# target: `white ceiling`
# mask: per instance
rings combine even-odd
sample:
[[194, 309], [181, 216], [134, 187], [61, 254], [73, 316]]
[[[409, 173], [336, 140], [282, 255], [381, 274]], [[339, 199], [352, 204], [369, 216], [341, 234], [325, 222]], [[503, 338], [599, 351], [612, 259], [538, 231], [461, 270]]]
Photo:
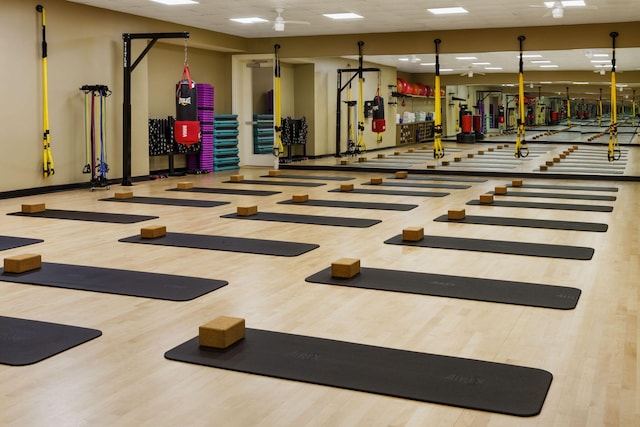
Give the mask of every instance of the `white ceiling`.
[[[197, 5], [167, 6], [147, 0], [69, 0], [73, 2], [248, 38], [398, 32], [507, 27], [565, 25], [616, 22], [632, 22], [640, 20], [639, 0], [586, 0], [587, 7], [564, 7], [564, 17], [560, 19], [552, 18], [550, 9], [546, 8], [542, 0], [385, 0], [228, 0], [199, 0]], [[465, 54], [476, 56], [478, 60], [457, 60], [454, 55], [440, 55], [441, 69], [453, 68], [452, 72], [442, 71], [442, 75], [466, 72], [471, 68], [474, 72], [495, 73], [518, 73], [518, 52], [491, 53]], [[539, 53], [543, 58], [525, 59], [525, 70], [545, 70], [531, 60], [548, 60], [559, 67], [551, 70], [594, 70], [595, 66], [589, 59], [611, 59], [607, 58], [588, 58], [589, 53], [610, 53], [610, 50], [588, 50], [524, 52], [528, 54]], [[429, 44], [422, 55], [415, 55], [419, 60], [404, 62], [398, 60], [403, 56], [365, 56], [366, 61], [393, 66], [405, 72], [434, 72], [434, 67], [419, 64], [434, 62], [433, 45]], [[311, 24], [286, 24], [284, 33], [274, 31], [272, 23], [244, 24], [232, 22], [229, 18], [260, 17], [272, 21], [277, 15], [276, 8], [282, 8], [285, 20], [306, 21]], [[616, 49], [617, 71], [640, 70], [640, 47], [636, 49]], [[460, 6], [467, 9], [469, 13], [461, 15], [434, 16], [426, 8]], [[342, 21], [335, 21], [324, 17], [322, 13], [336, 13], [352, 12], [362, 15], [365, 19]], [[471, 62], [490, 62], [492, 67], [502, 67], [502, 70], [485, 70], [485, 65], [473, 66]]]

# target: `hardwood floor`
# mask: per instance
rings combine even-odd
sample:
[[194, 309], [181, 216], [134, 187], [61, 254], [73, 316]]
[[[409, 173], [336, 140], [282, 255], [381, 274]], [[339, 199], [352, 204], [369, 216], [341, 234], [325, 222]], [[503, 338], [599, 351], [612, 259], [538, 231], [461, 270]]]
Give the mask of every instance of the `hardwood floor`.
[[[559, 202], [615, 206], [612, 213], [473, 206], [464, 203], [511, 180], [491, 177], [466, 189], [442, 190], [451, 193], [443, 198], [326, 193], [341, 184], [332, 180], [320, 187], [311, 188], [221, 183], [239, 172], [247, 179], [261, 179], [268, 169], [246, 168], [235, 171], [143, 182], [128, 188], [137, 196], [174, 197], [232, 202], [228, 205], [209, 208], [191, 208], [98, 201], [123, 189], [118, 185], [107, 191], [76, 190], [0, 201], [0, 234], [45, 239], [41, 244], [3, 251], [3, 257], [25, 253], [40, 253], [44, 261], [186, 275], [226, 280], [229, 285], [189, 302], [176, 302], [0, 282], [0, 315], [94, 328], [103, 331], [103, 336], [33, 365], [21, 367], [0, 366], [0, 425], [15, 426], [303, 426], [640, 426], [639, 312], [640, 242], [636, 216], [640, 205], [640, 184], [635, 182], [526, 179], [525, 183], [619, 187], [616, 195], [616, 202], [564, 201]], [[417, 351], [514, 364], [547, 370], [555, 376], [539, 416], [524, 418], [458, 408], [174, 362], [162, 357], [166, 351], [198, 334], [198, 326], [220, 315], [244, 317], [248, 327]], [[342, 257], [360, 258], [363, 266], [568, 286], [583, 290], [575, 310], [559, 310], [312, 284], [303, 279]], [[317, 243], [320, 248], [294, 258], [121, 243], [117, 239], [138, 234], [141, 225], [166, 224], [168, 231]], [[594, 259], [582, 261], [386, 245], [382, 242], [409, 226], [423, 226], [426, 234], [594, 247]], [[465, 208], [468, 214], [608, 223], [607, 233], [441, 223], [432, 220], [450, 209]], [[383, 221], [367, 229], [227, 219], [219, 217], [251, 203], [262, 211], [369, 218]], [[113, 224], [8, 216], [24, 203], [44, 202], [50, 208], [160, 216], [158, 220], [135, 224]], [[418, 208], [404, 212], [283, 205], [276, 203], [306, 192], [310, 198], [419, 204]], [[196, 185], [281, 191], [268, 197], [166, 192], [185, 179]], [[353, 177], [356, 187], [381, 173], [295, 170], [286, 173]]]

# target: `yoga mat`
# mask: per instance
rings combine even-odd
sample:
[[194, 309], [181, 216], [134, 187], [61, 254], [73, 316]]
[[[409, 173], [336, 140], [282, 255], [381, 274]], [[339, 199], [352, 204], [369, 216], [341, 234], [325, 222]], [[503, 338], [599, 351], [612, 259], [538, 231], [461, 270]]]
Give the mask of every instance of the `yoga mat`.
[[220, 194], [242, 195], [253, 196], [268, 196], [282, 193], [278, 191], [268, 191], [256, 190], [238, 189], [218, 188], [198, 187], [194, 187], [190, 189], [181, 189], [173, 188], [166, 191], [174, 191], [195, 192], [199, 193]]
[[306, 278], [307, 282], [377, 290], [398, 292], [490, 302], [568, 310], [576, 307], [581, 291], [575, 288], [519, 282], [425, 273], [372, 268], [361, 268], [360, 273], [352, 278], [337, 278], [331, 276], [331, 266]]
[[490, 204], [482, 204], [477, 200], [473, 200], [466, 203], [468, 205], [494, 206], [505, 207], [528, 208], [562, 210], [579, 211], [602, 212], [613, 212], [613, 207], [609, 206], [597, 205], [563, 204], [555, 203], [545, 203], [523, 202], [504, 200], [494, 200], [494, 202]]
[[228, 204], [231, 202], [224, 202], [188, 199], [165, 198], [155, 197], [147, 197], [135, 196], [132, 198], [122, 199], [110, 198], [100, 199], [100, 201], [106, 201], [132, 203], [173, 206], [192, 207], [208, 208]]
[[12, 249], [33, 244], [38, 243], [44, 242], [44, 240], [40, 239], [24, 238], [20, 237], [4, 236], [0, 236], [0, 251], [5, 250]]
[[362, 194], [370, 194], [389, 195], [406, 196], [429, 197], [444, 197], [450, 194], [445, 192], [431, 192], [409, 191], [395, 190], [373, 189], [364, 189], [356, 188], [350, 191], [343, 192], [339, 189], [329, 190], [329, 192], [351, 193]]
[[310, 206], [327, 207], [346, 208], [365, 209], [380, 210], [403, 211], [408, 211], [418, 207], [418, 205], [408, 204], [380, 203], [367, 202], [349, 201], [325, 200], [311, 199], [305, 202], [294, 202], [291, 200], [286, 200], [277, 203], [280, 204]]
[[225, 349], [200, 348], [197, 336], [166, 352], [165, 357], [172, 360], [260, 375], [391, 396], [401, 398], [519, 416], [533, 416], [540, 412], [552, 380], [552, 374], [543, 370], [513, 365], [360, 344], [249, 328], [244, 339]]
[[467, 189], [471, 187], [470, 185], [443, 184], [426, 184], [422, 183], [402, 182], [399, 179], [398, 182], [392, 182], [384, 181], [380, 184], [372, 184], [369, 182], [362, 183], [365, 185], [388, 186], [393, 187], [409, 187], [428, 188], [451, 189]]
[[6, 214], [9, 215], [35, 217], [43, 218], [60, 219], [112, 223], [128, 224], [140, 222], [159, 218], [156, 216], [149, 216], [125, 214], [78, 211], [68, 210], [46, 209], [44, 212], [30, 213], [15, 212]]
[[448, 219], [448, 215], [442, 215], [433, 220], [437, 222], [444, 222], [474, 224], [487, 225], [510, 226], [550, 229], [579, 231], [602, 232], [606, 232], [608, 228], [608, 224], [583, 222], [551, 220], [545, 220], [521, 218], [496, 217], [488, 216], [480, 216], [466, 215], [464, 219], [460, 220], [452, 220]]
[[266, 185], [290, 186], [307, 187], [317, 187], [327, 185], [323, 183], [312, 183], [306, 182], [286, 181], [264, 180], [245, 180], [237, 182], [229, 181], [224, 181], [224, 183], [237, 184], [243, 184]]
[[119, 239], [119, 242], [137, 243], [189, 248], [215, 250], [266, 255], [283, 256], [291, 257], [301, 255], [319, 247], [319, 245], [311, 244], [259, 239], [194, 234], [178, 233], [167, 233], [166, 236], [153, 239], [144, 239], [139, 235]]
[[[607, 201], [616, 201], [616, 196], [595, 195], [581, 194], [552, 193], [529, 192], [523, 191], [510, 191], [506, 193], [508, 194], [498, 195], [499, 196], [526, 197], [535, 198], [552, 198], [567, 199], [584, 200]], [[493, 192], [489, 192], [486, 194], [496, 194]]]
[[518, 255], [543, 257], [567, 259], [582, 260], [588, 260], [592, 258], [595, 249], [585, 247], [581, 247], [520, 242], [462, 238], [439, 236], [424, 236], [423, 240], [415, 242], [402, 240], [401, 234], [384, 241], [387, 244], [431, 248], [461, 250]]
[[[618, 192], [618, 187], [605, 187], [583, 186], [561, 185], [553, 185], [531, 184], [526, 184], [526, 183], [519, 187], [514, 187], [515, 188], [520, 188], [551, 189], [571, 190], [584, 191], [593, 191], [614, 192]], [[506, 187], [513, 187], [511, 184], [507, 184]]]
[[22, 366], [35, 363], [101, 336], [102, 332], [98, 330], [38, 321], [0, 316], [0, 364], [15, 366]]
[[268, 221], [307, 224], [348, 227], [365, 228], [370, 227], [382, 221], [380, 220], [355, 218], [305, 215], [283, 213], [259, 212], [257, 214], [249, 216], [241, 216], [234, 213], [220, 216], [226, 218], [250, 220]]
[[355, 179], [351, 177], [327, 176], [302, 175], [286, 174], [282, 174], [276, 177], [265, 175], [261, 176], [261, 178], [276, 178], [299, 179], [320, 180], [333, 181], [347, 181]]
[[465, 178], [460, 178], [454, 177], [456, 178], [441, 177], [426, 175], [421, 175], [409, 174], [407, 178], [397, 178], [394, 176], [390, 176], [386, 179], [396, 179], [400, 180], [404, 179], [409, 180], [441, 181], [462, 182], [469, 182], [478, 183], [487, 182], [487, 179]]
[[0, 281], [97, 292], [176, 301], [186, 301], [194, 299], [229, 284], [225, 281], [184, 276], [143, 272], [75, 265], [48, 263], [42, 263], [42, 268], [22, 273], [7, 273], [0, 269]]

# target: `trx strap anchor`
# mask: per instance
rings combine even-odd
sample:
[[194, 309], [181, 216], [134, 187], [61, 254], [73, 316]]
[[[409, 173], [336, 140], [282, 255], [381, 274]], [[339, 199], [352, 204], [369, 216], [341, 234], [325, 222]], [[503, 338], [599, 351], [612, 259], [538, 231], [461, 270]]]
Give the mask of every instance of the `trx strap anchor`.
[[274, 70], [274, 126], [275, 134], [273, 150], [273, 154], [276, 158], [274, 166], [277, 170], [279, 162], [279, 157], [284, 154], [284, 147], [282, 141], [281, 92], [281, 74], [279, 53], [280, 45], [275, 43], [274, 48], [275, 57]]
[[609, 131], [609, 140], [607, 156], [609, 163], [620, 159], [621, 155], [621, 150], [618, 142], [617, 117], [616, 67], [615, 48], [615, 41], [619, 34], [616, 32], [611, 32], [610, 36], [612, 39], [612, 57], [611, 64], [612, 62], [611, 79], [611, 107]]
[[50, 176], [55, 173], [51, 149], [51, 142], [49, 124], [48, 97], [47, 72], [47, 53], [46, 30], [46, 13], [45, 8], [41, 5], [37, 5], [36, 8], [37, 12], [41, 14], [42, 30], [42, 76], [43, 98], [43, 174], [45, 178]]
[[358, 103], [357, 107], [358, 111], [358, 126], [357, 124], [358, 136], [357, 143], [356, 147], [359, 152], [364, 153], [366, 150], [366, 146], [364, 138], [365, 125], [364, 124], [364, 110], [363, 87], [364, 82], [363, 63], [362, 47], [365, 43], [362, 41], [358, 41], [359, 61], [358, 75], [359, 85]]
[[441, 141], [441, 137], [443, 132], [442, 125], [441, 98], [440, 75], [439, 52], [439, 45], [442, 41], [439, 39], [434, 39], [435, 49], [435, 84], [434, 93], [435, 103], [434, 144], [433, 153], [434, 159], [440, 159], [444, 157], [445, 153]]
[[523, 158], [528, 156], [529, 150], [525, 140], [525, 100], [524, 91], [523, 60], [523, 41], [527, 38], [524, 35], [518, 36], [520, 56], [519, 57], [519, 86], [518, 109], [518, 124], [517, 135], [514, 154], [515, 158]]

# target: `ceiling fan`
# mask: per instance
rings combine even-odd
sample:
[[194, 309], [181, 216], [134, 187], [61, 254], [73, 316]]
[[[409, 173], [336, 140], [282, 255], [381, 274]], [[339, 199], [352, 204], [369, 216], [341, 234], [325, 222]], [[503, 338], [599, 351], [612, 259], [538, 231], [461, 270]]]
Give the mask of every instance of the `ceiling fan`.
[[543, 16], [551, 16], [554, 18], [559, 19], [564, 17], [564, 9], [567, 8], [580, 7], [584, 9], [598, 9], [598, 6], [587, 6], [584, 0], [564, 0], [562, 1], [547, 1], [540, 5], [529, 5], [529, 7], [536, 8], [545, 8], [550, 10]]
[[281, 32], [285, 31], [285, 24], [310, 24], [310, 22], [304, 21], [286, 20], [281, 16], [285, 9], [279, 8], [274, 10], [278, 15], [273, 22], [273, 30]]
[[471, 78], [475, 75], [473, 74], [485, 75], [486, 73], [474, 71], [470, 65], [468, 71], [465, 72], [460, 74], [460, 76], [466, 76], [470, 78]]

